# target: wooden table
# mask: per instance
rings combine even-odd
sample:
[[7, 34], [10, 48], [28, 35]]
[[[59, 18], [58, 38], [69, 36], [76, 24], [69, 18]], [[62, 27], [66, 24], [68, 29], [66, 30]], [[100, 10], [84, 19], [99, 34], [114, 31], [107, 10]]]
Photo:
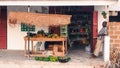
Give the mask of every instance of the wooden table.
[[[52, 38], [44, 37], [33, 37], [31, 38], [30, 39], [30, 43], [31, 41], [30, 47], [31, 45], [31, 51], [30, 49], [31, 52], [35, 50], [34, 49], [33, 41], [49, 41], [53, 42], [52, 41], [54, 42], [57, 41], [55, 42], [60, 41], [62, 42], [62, 47], [63, 51], [61, 56], [65, 56], [66, 51], [65, 53], [66, 50], [67, 52], [67, 39], [65, 38], [60, 37], [56, 38]], [[28, 56], [27, 54], [27, 50], [26, 48], [27, 44], [26, 46], [28, 39], [27, 37], [24, 37], [25, 44], [24, 47], [24, 55], [27, 56]], [[47, 55], [35, 54], [30, 54], [30, 56], [45, 56]]]

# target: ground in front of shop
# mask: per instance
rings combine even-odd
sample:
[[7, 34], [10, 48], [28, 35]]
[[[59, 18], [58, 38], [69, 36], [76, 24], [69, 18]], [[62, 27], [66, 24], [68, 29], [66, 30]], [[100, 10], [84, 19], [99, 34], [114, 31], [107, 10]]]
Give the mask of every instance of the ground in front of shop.
[[71, 58], [71, 59], [70, 61], [66, 63], [52, 62], [36, 61], [31, 56], [29, 61], [27, 57], [24, 57], [24, 52], [21, 50], [0, 50], [0, 68], [94, 68], [94, 66], [96, 66], [103, 65], [104, 63], [102, 58], [101, 57], [94, 59], [90, 59], [89, 56], [90, 58], [90, 53], [88, 52], [86, 52], [82, 50], [73, 50], [68, 52], [68, 56], [72, 57]]

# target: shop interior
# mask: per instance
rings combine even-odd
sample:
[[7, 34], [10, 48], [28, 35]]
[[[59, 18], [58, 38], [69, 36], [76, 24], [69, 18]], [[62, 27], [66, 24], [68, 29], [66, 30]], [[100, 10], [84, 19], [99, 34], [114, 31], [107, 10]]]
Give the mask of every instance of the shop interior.
[[52, 26], [48, 27], [51, 29], [49, 29], [50, 33], [54, 33], [68, 38], [68, 50], [69, 54], [72, 50], [80, 50], [88, 52], [90, 52], [90, 46], [92, 43], [91, 44], [92, 40], [91, 42], [92, 38], [92, 27], [93, 15], [94, 7], [92, 6], [87, 7], [89, 6], [51, 6], [49, 9], [50, 13], [57, 14], [61, 14], [72, 15], [70, 24], [65, 26], [60, 26], [56, 27]]

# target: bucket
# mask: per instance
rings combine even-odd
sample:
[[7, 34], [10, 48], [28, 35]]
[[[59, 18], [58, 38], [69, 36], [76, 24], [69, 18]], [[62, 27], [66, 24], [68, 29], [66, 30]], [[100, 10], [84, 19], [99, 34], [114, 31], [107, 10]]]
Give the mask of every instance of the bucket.
[[91, 45], [89, 45], [85, 47], [85, 51], [88, 52], [90, 52], [91, 51], [90, 46]]

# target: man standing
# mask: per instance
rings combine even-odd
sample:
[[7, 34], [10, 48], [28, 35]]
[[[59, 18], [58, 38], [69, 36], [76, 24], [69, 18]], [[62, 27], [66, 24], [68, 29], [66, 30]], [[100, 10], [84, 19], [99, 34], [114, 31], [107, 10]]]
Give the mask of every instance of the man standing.
[[[103, 47], [104, 43], [104, 36], [108, 35], [107, 28], [107, 22], [105, 20], [102, 24], [103, 27], [101, 29], [98, 34], [97, 43], [96, 42], [94, 53], [92, 55], [93, 58], [98, 57], [100, 52], [101, 47]], [[102, 50], [104, 50], [103, 48]]]

